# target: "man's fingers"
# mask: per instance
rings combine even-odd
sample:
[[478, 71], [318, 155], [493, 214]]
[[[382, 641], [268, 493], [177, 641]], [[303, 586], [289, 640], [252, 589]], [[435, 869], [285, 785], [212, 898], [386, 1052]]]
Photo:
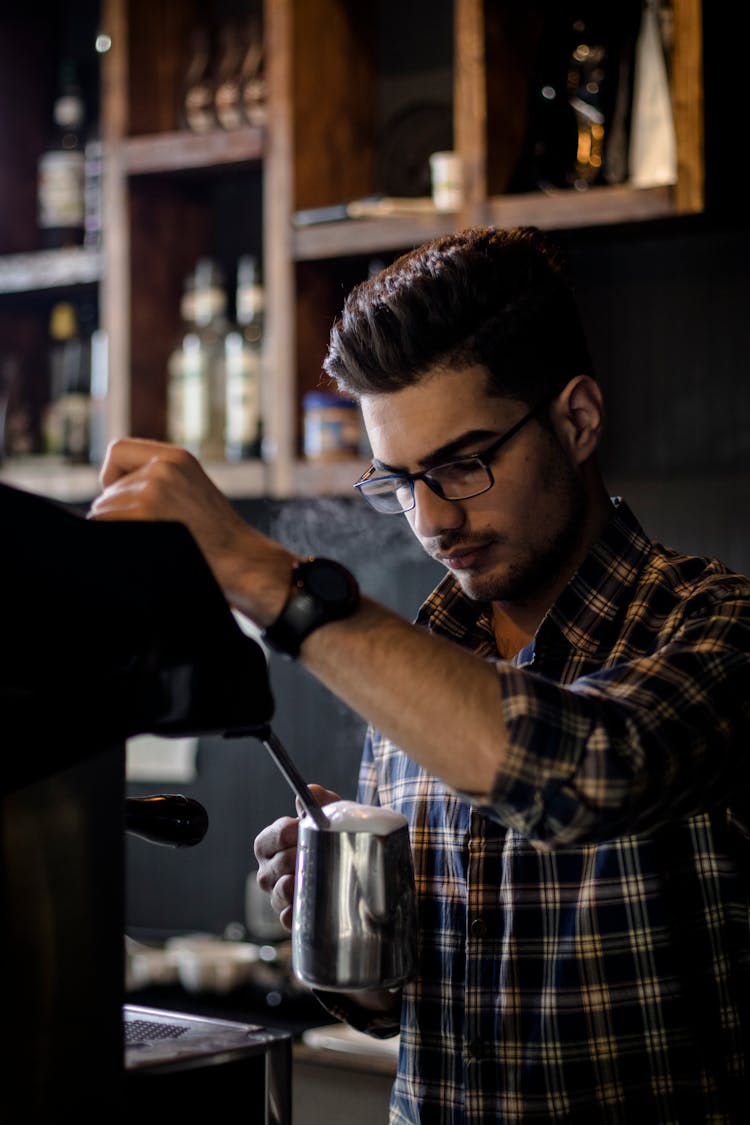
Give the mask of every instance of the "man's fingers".
[[296, 819], [288, 817], [283, 817], [278, 819], [269, 826], [263, 829], [256, 837], [254, 843], [254, 854], [259, 865], [265, 866], [277, 855], [296, 848], [298, 836], [298, 823]]
[[335, 792], [327, 789], [316, 783], [310, 783], [309, 790], [319, 805], [322, 806], [341, 800], [340, 796]]
[[190, 507], [203, 483], [199, 464], [191, 454], [184, 449], [158, 442], [136, 439], [121, 439], [110, 446], [100, 474], [102, 490], [92, 503], [88, 512], [91, 518], [180, 519], [186, 522]]
[[136, 471], [153, 460], [170, 461], [177, 464], [187, 464], [193, 460], [192, 455], [185, 450], [165, 443], [146, 439], [123, 438], [110, 443], [100, 472], [100, 484], [104, 490], [118, 480]]

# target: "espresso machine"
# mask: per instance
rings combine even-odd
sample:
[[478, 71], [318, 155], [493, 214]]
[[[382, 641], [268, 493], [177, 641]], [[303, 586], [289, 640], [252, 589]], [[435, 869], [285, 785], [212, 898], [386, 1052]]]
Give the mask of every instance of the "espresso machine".
[[0, 777], [2, 940], [6, 1040], [0, 1116], [9, 1121], [21, 1106], [25, 1122], [46, 1122], [68, 1112], [78, 1121], [154, 1120], [212, 1102], [245, 1106], [248, 1120], [284, 1125], [291, 1121], [291, 1038], [287, 1033], [244, 1024], [187, 1017], [177, 1013], [133, 1009], [124, 1004], [124, 833], [178, 832], [178, 842], [194, 843], [205, 829], [200, 809], [171, 806], [155, 811], [133, 806], [125, 796], [125, 741], [133, 735], [251, 734], [266, 731], [274, 706], [263, 649], [242, 631], [190, 533], [180, 523], [90, 522], [76, 510], [10, 486], [0, 485], [3, 622], [0, 667], [0, 710], [4, 733]]

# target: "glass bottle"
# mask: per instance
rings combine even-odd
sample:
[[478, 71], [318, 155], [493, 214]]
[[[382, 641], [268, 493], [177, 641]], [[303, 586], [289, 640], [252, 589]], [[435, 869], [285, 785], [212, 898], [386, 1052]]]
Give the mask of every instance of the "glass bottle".
[[28, 390], [27, 381], [23, 379], [23, 368], [21, 356], [11, 352], [0, 356], [0, 466], [6, 458], [29, 455], [39, 452], [39, 438], [37, 413], [33, 404], [27, 399]]
[[184, 278], [180, 307], [180, 316], [181, 324], [179, 336], [169, 356], [167, 366], [167, 417], [166, 428], [168, 441], [179, 446], [184, 446], [186, 442], [185, 398], [184, 391], [186, 344], [186, 335], [195, 334], [194, 289], [195, 280], [192, 272]]
[[242, 110], [246, 123], [253, 126], [262, 126], [266, 121], [266, 88], [264, 58], [264, 44], [261, 24], [259, 19], [251, 17], [246, 21], [242, 34], [244, 50], [239, 79]]
[[43, 447], [45, 453], [54, 456], [61, 456], [63, 449], [63, 425], [62, 402], [66, 380], [66, 366], [69, 362], [70, 342], [74, 340], [77, 332], [77, 323], [74, 306], [69, 302], [57, 302], [51, 309], [49, 323], [49, 346], [48, 355], [49, 377], [47, 393], [47, 402], [43, 410], [42, 425]]
[[214, 94], [214, 109], [219, 125], [227, 131], [242, 127], [245, 123], [243, 112], [240, 81], [243, 58], [243, 47], [240, 25], [235, 21], [228, 21], [220, 27]]
[[37, 190], [37, 221], [42, 245], [47, 248], [55, 248], [80, 245], [84, 241], [85, 219], [85, 198], [84, 187], [85, 169], [84, 142], [85, 106], [73, 63], [66, 60], [61, 67], [58, 94], [53, 105], [53, 133], [48, 146], [39, 159]]
[[238, 261], [235, 309], [236, 326], [226, 335], [224, 344], [226, 396], [225, 456], [229, 463], [259, 457], [261, 453], [262, 423], [264, 297], [264, 292], [258, 260], [253, 255], [243, 255]]
[[86, 464], [90, 459], [91, 373], [91, 336], [95, 326], [93, 307], [86, 305], [77, 309], [71, 302], [57, 302], [52, 309], [50, 319], [50, 348], [49, 355], [50, 377], [49, 400], [44, 419], [45, 452], [65, 458], [67, 462]]
[[179, 109], [179, 120], [181, 127], [197, 134], [204, 134], [216, 128], [217, 124], [214, 106], [213, 59], [212, 35], [209, 29], [203, 26], [196, 26], [191, 36], [188, 62], [185, 73]]
[[80, 304], [76, 311], [76, 336], [68, 345], [68, 361], [65, 365], [64, 386], [61, 407], [63, 422], [63, 458], [70, 464], [88, 464], [90, 459], [91, 415], [91, 343], [96, 324], [95, 308], [89, 304]]
[[205, 461], [221, 461], [224, 457], [225, 399], [224, 356], [224, 341], [228, 327], [226, 317], [226, 292], [222, 273], [216, 262], [209, 258], [200, 258], [196, 266], [194, 296], [194, 329], [186, 334], [183, 340], [182, 375], [183, 398], [184, 444], [198, 458]]

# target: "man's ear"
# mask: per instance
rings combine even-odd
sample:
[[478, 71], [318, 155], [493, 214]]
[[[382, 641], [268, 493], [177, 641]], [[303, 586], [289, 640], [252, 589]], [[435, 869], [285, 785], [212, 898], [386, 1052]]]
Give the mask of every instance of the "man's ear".
[[591, 376], [581, 375], [571, 379], [553, 402], [550, 411], [550, 416], [560, 441], [577, 464], [582, 464], [595, 453], [600, 443], [604, 420], [603, 396], [599, 385]]

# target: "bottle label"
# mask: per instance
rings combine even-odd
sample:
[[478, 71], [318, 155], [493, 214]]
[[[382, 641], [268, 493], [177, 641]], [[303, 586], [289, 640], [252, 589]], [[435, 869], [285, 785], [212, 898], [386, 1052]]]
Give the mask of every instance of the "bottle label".
[[41, 229], [60, 228], [83, 227], [85, 210], [84, 205], [84, 153], [76, 151], [47, 152], [41, 157], [39, 166], [38, 205], [38, 221]]

